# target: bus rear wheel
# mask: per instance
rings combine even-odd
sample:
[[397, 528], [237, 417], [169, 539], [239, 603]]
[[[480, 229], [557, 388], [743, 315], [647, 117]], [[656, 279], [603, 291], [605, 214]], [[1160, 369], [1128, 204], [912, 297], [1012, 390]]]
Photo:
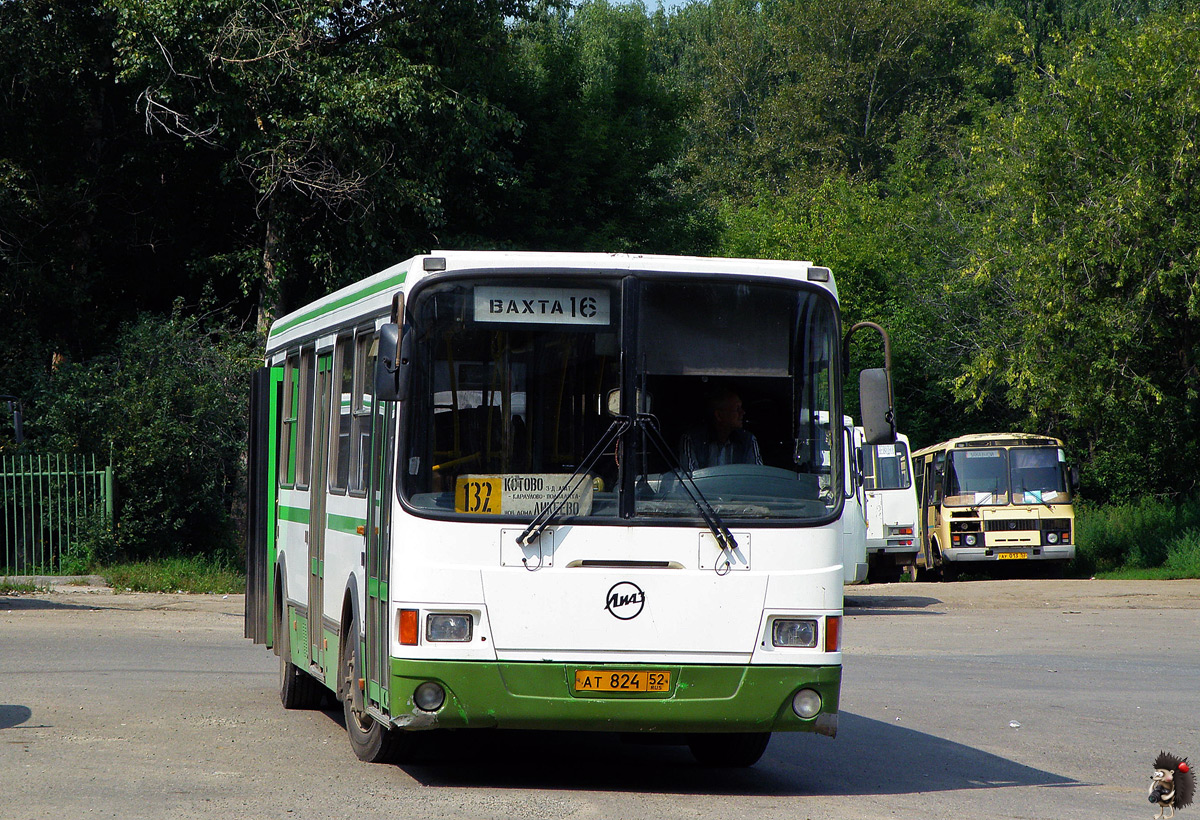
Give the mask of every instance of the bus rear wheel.
[[352, 623], [342, 642], [342, 649], [340, 666], [343, 695], [343, 710], [346, 727], [351, 746], [355, 754], [360, 760], [371, 763], [386, 762], [395, 758], [402, 742], [398, 732], [383, 725], [367, 712], [362, 681], [359, 632], [356, 623]]
[[742, 768], [752, 766], [761, 758], [766, 749], [771, 737], [770, 732], [757, 732], [753, 733], [709, 733], [689, 735], [688, 746], [698, 762], [705, 766]]

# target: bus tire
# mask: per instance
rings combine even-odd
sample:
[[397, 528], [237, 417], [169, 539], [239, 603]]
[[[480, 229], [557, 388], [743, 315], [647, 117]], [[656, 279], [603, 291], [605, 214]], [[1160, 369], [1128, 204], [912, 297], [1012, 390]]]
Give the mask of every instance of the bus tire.
[[742, 768], [752, 766], [759, 761], [766, 749], [771, 737], [770, 732], [752, 732], [748, 733], [706, 733], [689, 735], [688, 744], [690, 751], [701, 765], [716, 767], [733, 767]]
[[324, 692], [324, 688], [319, 681], [309, 674], [298, 668], [291, 662], [290, 641], [290, 629], [283, 606], [277, 606], [276, 641], [279, 650], [280, 666], [280, 675], [279, 692], [282, 705], [287, 709], [313, 709], [320, 705]]
[[939, 555], [941, 580], [944, 582], [952, 582], [956, 580], [959, 574], [959, 567], [953, 562], [949, 562]]
[[366, 711], [363, 689], [360, 684], [361, 676], [360, 643], [357, 623], [352, 622], [343, 640], [339, 669], [343, 692], [343, 712], [349, 740], [356, 757], [365, 762], [374, 763], [386, 762], [396, 758], [401, 740], [399, 732], [381, 724]]

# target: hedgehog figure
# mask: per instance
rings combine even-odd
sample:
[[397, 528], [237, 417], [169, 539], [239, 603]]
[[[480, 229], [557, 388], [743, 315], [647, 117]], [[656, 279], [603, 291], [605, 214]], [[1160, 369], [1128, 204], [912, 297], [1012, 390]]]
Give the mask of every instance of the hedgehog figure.
[[[1152, 781], [1149, 791], [1149, 802], [1158, 805], [1158, 812], [1155, 816], [1155, 820], [1163, 820], [1173, 817], [1176, 808], [1181, 809], [1191, 804], [1195, 788], [1195, 779], [1186, 758], [1181, 758], [1165, 752], [1160, 752], [1153, 764], [1155, 770], [1152, 776]], [[1164, 813], [1170, 808], [1170, 814]]]

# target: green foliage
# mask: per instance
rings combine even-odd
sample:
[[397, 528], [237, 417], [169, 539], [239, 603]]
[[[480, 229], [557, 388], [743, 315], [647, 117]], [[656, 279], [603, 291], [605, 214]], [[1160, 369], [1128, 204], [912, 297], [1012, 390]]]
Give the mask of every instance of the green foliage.
[[522, 122], [520, 136], [513, 145], [513, 164], [518, 174], [508, 207], [496, 214], [489, 231], [519, 246], [546, 249], [661, 252], [688, 252], [709, 241], [708, 221], [691, 199], [671, 190], [671, 169], [682, 143], [684, 106], [655, 67], [659, 32], [642, 7], [589, 0], [572, 9], [543, 8], [538, 15], [513, 27], [514, 62], [505, 100]]
[[[492, 101], [504, 74], [507, 46], [504, 18], [522, 13], [518, 0], [449, 0], [443, 3], [406, 4], [388, 0], [332, 5], [324, 0], [303, 0], [283, 6], [237, 0], [107, 0], [117, 19], [115, 54], [119, 83], [143, 90], [136, 104], [152, 131], [220, 158], [222, 183], [253, 204], [254, 214], [230, 259], [257, 259], [251, 270], [231, 270], [258, 298], [264, 321], [281, 307], [293, 306], [378, 269], [442, 237], [477, 233], [471, 229], [511, 176], [505, 148], [519, 127], [512, 114]], [[250, 247], [259, 252], [250, 258], [238, 253]]]
[[[1062, 436], [1082, 469], [1085, 496], [1095, 501], [1192, 494], [1200, 452], [1200, 214], [1195, 195], [1200, 179], [1200, 14], [1180, 0], [850, 0], [710, 0], [666, 10], [602, 0], [449, 0], [437, 3], [226, 0], [0, 0], [0, 304], [0, 391], [22, 397], [35, 445], [115, 453], [122, 499], [120, 529], [89, 534], [70, 560], [80, 567], [130, 554], [228, 549], [238, 512], [244, 383], [251, 342], [216, 326], [262, 327], [273, 315], [432, 246], [735, 254], [813, 260], [835, 270], [847, 322], [877, 320], [891, 332], [900, 424], [918, 447], [960, 432], [1013, 428]], [[1097, 563], [1152, 565], [1189, 552], [1168, 543], [1097, 547]], [[180, 311], [162, 321], [175, 302], [226, 306], [211, 326]], [[878, 361], [874, 343], [855, 342], [855, 367]]]
[[969, 12], [956, 0], [904, 0], [885, 4], [869, 0], [836, 3], [792, 0], [759, 4], [742, 0], [714, 0], [710, 4], [686, 8], [678, 21], [674, 78], [680, 89], [695, 98], [695, 113], [689, 120], [690, 140], [686, 161], [692, 185], [709, 197], [743, 196], [761, 187], [780, 192], [819, 180], [826, 171], [876, 177], [889, 160], [888, 144], [895, 138], [901, 114], [920, 100], [960, 93], [963, 85], [955, 66], [963, 60]]
[[0, 595], [11, 595], [37, 593], [45, 590], [32, 583], [20, 582], [13, 582], [6, 580], [0, 579]]
[[31, 417], [31, 429], [49, 449], [64, 452], [112, 452], [118, 499], [117, 526], [111, 540], [98, 533], [81, 543], [80, 565], [119, 556], [155, 556], [173, 554], [235, 554], [237, 519], [244, 497], [244, 454], [249, 371], [254, 367], [254, 340], [186, 317], [178, 311], [168, 317], [148, 314], [120, 328], [109, 352], [83, 363], [65, 363], [51, 375]]
[[1171, 578], [1200, 578], [1200, 528], [1193, 528], [1182, 533], [1168, 544], [1166, 561], [1162, 565]]
[[1125, 569], [1153, 569], [1163, 567], [1169, 577], [1200, 577], [1200, 574], [1186, 574], [1200, 570], [1200, 499], [1179, 503], [1147, 496], [1134, 503], [1106, 505], [1079, 505], [1076, 509], [1076, 566], [1081, 573], [1090, 574], [1109, 572]]
[[115, 557], [120, 550], [116, 530], [104, 510], [93, 510], [91, 514], [76, 522], [77, 528], [70, 542], [60, 556], [57, 574], [64, 575], [82, 575], [92, 572], [98, 565]]
[[1200, 169], [1195, 133], [1200, 114], [1200, 16], [1153, 17], [1137, 26], [1118, 28], [1106, 37], [1079, 37], [1056, 69], [1023, 75], [1013, 102], [998, 107], [979, 126], [970, 144], [973, 158], [970, 194], [984, 213], [968, 264], [960, 270], [960, 287], [975, 294], [981, 310], [957, 384], [960, 399], [971, 403], [995, 396], [1025, 412], [1027, 427], [1054, 431], [1088, 449], [1090, 467], [1084, 482], [1097, 496], [1121, 499], [1149, 490], [1190, 489], [1196, 480], [1191, 466], [1200, 455], [1200, 415], [1197, 410], [1200, 339], [1193, 331], [1200, 312], [1195, 283], [1200, 267], [1200, 213], [1192, 203]]
[[115, 591], [169, 593], [225, 594], [240, 594], [245, 592], [245, 578], [243, 573], [225, 560], [192, 556], [168, 558], [161, 560], [110, 565], [100, 569], [99, 573]]

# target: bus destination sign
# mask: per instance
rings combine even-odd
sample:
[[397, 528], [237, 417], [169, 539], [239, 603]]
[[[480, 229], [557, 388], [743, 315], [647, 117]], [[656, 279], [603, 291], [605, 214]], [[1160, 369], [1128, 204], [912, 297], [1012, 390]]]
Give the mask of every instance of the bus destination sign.
[[587, 515], [591, 513], [593, 497], [593, 483], [591, 479], [575, 480], [572, 487], [567, 485], [572, 476], [560, 474], [529, 474], [483, 475], [472, 474], [458, 477], [456, 481], [455, 510], [461, 513], [496, 514], [534, 516], [553, 504], [561, 503], [560, 514], [567, 516]]
[[610, 292], [603, 289], [575, 289], [532, 287], [479, 286], [474, 289], [474, 313], [476, 322], [489, 322], [607, 326], [610, 322]]

